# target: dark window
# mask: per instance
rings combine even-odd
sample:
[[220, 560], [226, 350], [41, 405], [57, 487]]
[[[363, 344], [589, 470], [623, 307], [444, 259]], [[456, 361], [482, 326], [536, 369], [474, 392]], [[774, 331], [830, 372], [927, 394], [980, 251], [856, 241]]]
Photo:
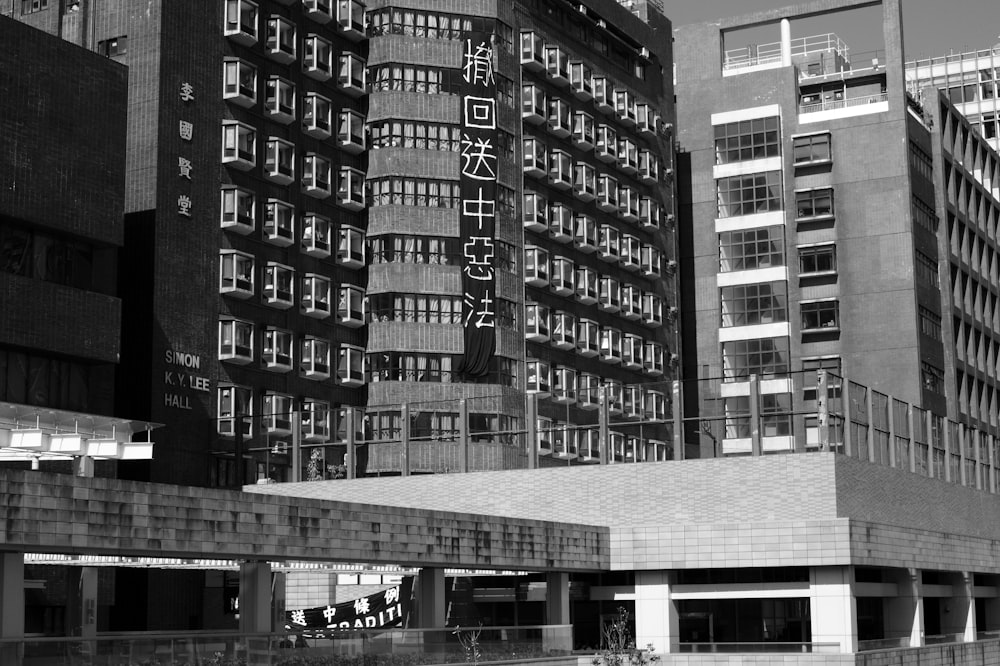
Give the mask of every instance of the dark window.
[[839, 328], [839, 305], [837, 300], [826, 300], [820, 301], [802, 302], [800, 306], [801, 314], [801, 327], [802, 331], [833, 329]]
[[49, 4], [49, 0], [21, 0], [21, 14], [28, 14], [47, 9]]
[[836, 248], [834, 244], [829, 244], [806, 247], [799, 247], [799, 271], [800, 275], [816, 273], [827, 273], [836, 271]]
[[98, 42], [98, 52], [107, 57], [111, 57], [127, 53], [127, 46], [128, 40], [127, 36], [119, 36]]
[[832, 188], [822, 188], [796, 192], [796, 218], [800, 219], [832, 216], [834, 212], [833, 193]]
[[942, 337], [942, 319], [940, 315], [920, 305], [919, 312], [921, 333], [935, 340], [941, 341]]
[[828, 133], [812, 135], [801, 137], [795, 137], [793, 140], [793, 160], [795, 164], [804, 164], [827, 161], [831, 160], [831, 135]]
[[922, 362], [921, 366], [922, 380], [925, 389], [935, 393], [944, 394], [944, 371], [925, 362]]
[[935, 260], [918, 251], [916, 253], [915, 271], [917, 279], [925, 285], [940, 289], [940, 283], [937, 264]]

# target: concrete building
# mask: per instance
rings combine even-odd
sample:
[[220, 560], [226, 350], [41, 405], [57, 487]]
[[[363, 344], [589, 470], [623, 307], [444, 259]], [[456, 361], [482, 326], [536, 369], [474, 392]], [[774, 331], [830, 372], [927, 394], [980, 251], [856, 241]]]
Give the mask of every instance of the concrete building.
[[[747, 452], [749, 431], [745, 419], [753, 379], [760, 379], [761, 411], [809, 411], [815, 400], [815, 369], [852, 377], [880, 391], [991, 432], [997, 423], [989, 413], [996, 387], [991, 369], [992, 310], [974, 305], [982, 272], [963, 269], [962, 246], [987, 235], [995, 194], [990, 186], [977, 189], [975, 214], [963, 214], [970, 195], [956, 193], [956, 169], [938, 147], [942, 140], [951, 153], [955, 138], [925, 120], [918, 101], [906, 91], [899, 2], [886, 1], [869, 20], [882, 21], [883, 43], [875, 53], [853, 54], [836, 34], [792, 36], [797, 23], [809, 19], [812, 25], [843, 12], [872, 11], [870, 2], [817, 3], [680, 28], [676, 32], [679, 145], [689, 178], [680, 193], [686, 238], [682, 253], [687, 338], [698, 341], [685, 350], [685, 377], [721, 387], [698, 396], [698, 390], [686, 390], [687, 408], [698, 408], [724, 453]], [[764, 419], [765, 450], [817, 445], [815, 421], [787, 416]], [[741, 30], [769, 26], [781, 40], [749, 49], [740, 47]], [[965, 147], [989, 165], [993, 151], [983, 142], [969, 139]], [[804, 373], [778, 382], [769, 379], [788, 371]], [[975, 265], [992, 243], [983, 239]], [[976, 220], [958, 229], [955, 218]]]

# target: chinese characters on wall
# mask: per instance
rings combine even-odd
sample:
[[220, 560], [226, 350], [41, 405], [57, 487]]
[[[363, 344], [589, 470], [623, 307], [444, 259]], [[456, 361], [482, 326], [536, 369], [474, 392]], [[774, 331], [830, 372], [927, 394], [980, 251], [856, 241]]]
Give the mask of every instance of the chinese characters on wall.
[[[179, 194], [177, 201], [177, 211], [180, 216], [191, 217], [193, 204], [190, 194]], [[178, 133], [181, 140], [186, 143], [190, 143], [193, 139], [193, 124], [189, 121], [181, 119], [178, 124]], [[178, 177], [191, 181], [192, 164], [190, 159], [183, 156], [178, 156]], [[179, 95], [185, 106], [194, 101], [194, 88], [189, 82], [182, 82], [179, 88]]]
[[490, 362], [495, 352], [496, 295], [495, 284], [495, 253], [497, 167], [498, 163], [496, 89], [493, 66], [493, 51], [489, 33], [470, 33], [465, 42], [462, 83], [460, 87], [461, 109], [460, 240], [463, 251], [462, 266], [463, 318], [465, 353], [457, 371], [472, 377], [482, 377], [488, 373]]

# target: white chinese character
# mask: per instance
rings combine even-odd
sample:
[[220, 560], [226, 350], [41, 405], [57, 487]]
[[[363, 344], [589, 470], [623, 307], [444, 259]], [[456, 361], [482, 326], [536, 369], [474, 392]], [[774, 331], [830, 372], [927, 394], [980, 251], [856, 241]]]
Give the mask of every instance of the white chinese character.
[[180, 195], [177, 200], [178, 212], [181, 215], [191, 217], [192, 200], [186, 195]]
[[367, 614], [369, 611], [369, 606], [368, 597], [363, 597], [365, 598], [356, 599], [354, 603], [354, 609], [357, 614]]
[[193, 90], [193, 86], [188, 82], [183, 82], [180, 87], [180, 97], [182, 101], [188, 102], [194, 100]]
[[467, 261], [463, 270], [472, 280], [487, 281], [493, 279], [492, 259], [494, 255], [493, 238], [472, 236], [469, 242], [464, 244], [464, 256]]
[[493, 58], [493, 49], [484, 42], [473, 48], [472, 40], [466, 39], [466, 50], [464, 56], [463, 77], [466, 82], [472, 85], [482, 85], [487, 86], [494, 83]]
[[495, 215], [495, 200], [487, 200], [483, 198], [483, 188], [478, 188], [478, 199], [462, 200], [462, 215], [475, 219], [479, 230], [482, 230], [484, 220], [489, 219], [493, 219]]
[[400, 589], [398, 586], [389, 589], [385, 591], [384, 598], [384, 602], [386, 605], [390, 605], [399, 601]]
[[305, 617], [305, 610], [294, 610], [290, 612], [291, 621], [295, 624], [305, 626], [307, 623]]
[[493, 328], [495, 323], [495, 312], [491, 309], [494, 302], [489, 292], [486, 293], [479, 299], [467, 292], [464, 295], [464, 308], [465, 314], [463, 323], [463, 327], [468, 327], [469, 323], [476, 316], [475, 328]]
[[464, 96], [463, 101], [464, 127], [473, 128], [496, 129], [496, 104], [495, 99], [491, 98], [470, 96]]
[[186, 158], [182, 157], [178, 157], [178, 161], [179, 175], [184, 178], [191, 180], [191, 176], [192, 164], [190, 160]]
[[497, 178], [495, 167], [497, 156], [490, 140], [478, 137], [473, 140], [467, 134], [463, 133], [461, 142], [463, 163], [462, 174], [470, 178], [478, 180], [493, 180]]
[[186, 141], [190, 141], [193, 136], [193, 124], [187, 121], [181, 120], [179, 123], [179, 134], [182, 139]]
[[336, 609], [328, 605], [325, 610], [322, 611], [324, 617], [329, 624], [333, 619], [336, 613]]

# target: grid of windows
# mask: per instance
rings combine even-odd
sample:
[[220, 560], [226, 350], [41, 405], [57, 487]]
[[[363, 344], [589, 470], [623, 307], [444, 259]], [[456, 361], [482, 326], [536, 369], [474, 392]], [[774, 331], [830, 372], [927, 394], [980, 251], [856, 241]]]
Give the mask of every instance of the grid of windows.
[[724, 378], [730, 381], [747, 379], [751, 374], [768, 375], [787, 373], [789, 369], [789, 340], [786, 336], [779, 338], [768, 338], [726, 342], [722, 344], [723, 354]]
[[782, 210], [781, 171], [767, 172], [734, 176], [717, 180], [718, 218], [724, 218]]
[[720, 271], [724, 272], [750, 270], [784, 265], [783, 238], [783, 229], [780, 225], [760, 228], [719, 233], [720, 261]]
[[940, 315], [920, 305], [919, 310], [919, 316], [921, 333], [935, 340], [942, 341], [942, 319]]
[[741, 121], [714, 126], [715, 140], [716, 164], [722, 164], [771, 157], [780, 155], [779, 117], [772, 117]]
[[469, 32], [486, 32], [496, 34], [501, 42], [509, 51], [512, 45], [512, 28], [492, 18], [398, 8], [385, 8], [368, 13], [368, 36], [375, 37], [390, 34], [436, 39], [463, 40]]
[[807, 190], [796, 191], [796, 219], [802, 219], [828, 217], [834, 215], [833, 192], [832, 188], [819, 188]]
[[721, 304], [722, 310], [721, 323], [722, 327], [742, 326], [787, 321], [787, 298], [785, 282], [772, 282], [768, 283], [730, 286], [721, 288]]
[[933, 177], [932, 158], [923, 150], [911, 141], [909, 145], [909, 158], [911, 169], [928, 181], [932, 181]]
[[938, 219], [936, 214], [932, 208], [914, 196], [911, 200], [911, 209], [913, 218], [917, 225], [931, 232], [936, 234], [938, 230]]
[[461, 255], [459, 238], [398, 234], [388, 234], [369, 238], [369, 247], [372, 264], [389, 263], [411, 263], [453, 265], [460, 263]]
[[368, 206], [401, 205], [444, 208], [455, 208], [459, 205], [460, 197], [459, 182], [451, 181], [396, 177], [371, 178], [368, 182], [370, 189]]
[[829, 161], [832, 157], [831, 150], [831, 135], [826, 133], [795, 137], [793, 141], [793, 162], [797, 165], [804, 165]]
[[430, 294], [382, 293], [369, 295], [369, 317], [371, 322], [382, 322], [393, 321], [456, 324], [460, 323], [462, 316], [462, 298], [458, 296]]
[[459, 126], [449, 124], [391, 120], [385, 120], [369, 124], [371, 148], [375, 149], [391, 147], [398, 147], [451, 152], [459, 152], [461, 135]]
[[944, 394], [944, 371], [926, 362], [921, 362], [921, 372], [924, 389], [940, 394]]
[[798, 248], [799, 262], [799, 271], [800, 275], [823, 273], [831, 273], [837, 271], [836, 256], [836, 247], [834, 243], [801, 247]]
[[801, 326], [802, 331], [808, 331], [820, 329], [825, 330], [839, 328], [839, 302], [834, 299], [816, 301], [805, 301], [800, 304]]
[[439, 67], [394, 63], [388, 63], [370, 67], [368, 74], [370, 85], [370, 92], [389, 91], [399, 91], [438, 95], [457, 95], [462, 82], [461, 70], [449, 69]]

